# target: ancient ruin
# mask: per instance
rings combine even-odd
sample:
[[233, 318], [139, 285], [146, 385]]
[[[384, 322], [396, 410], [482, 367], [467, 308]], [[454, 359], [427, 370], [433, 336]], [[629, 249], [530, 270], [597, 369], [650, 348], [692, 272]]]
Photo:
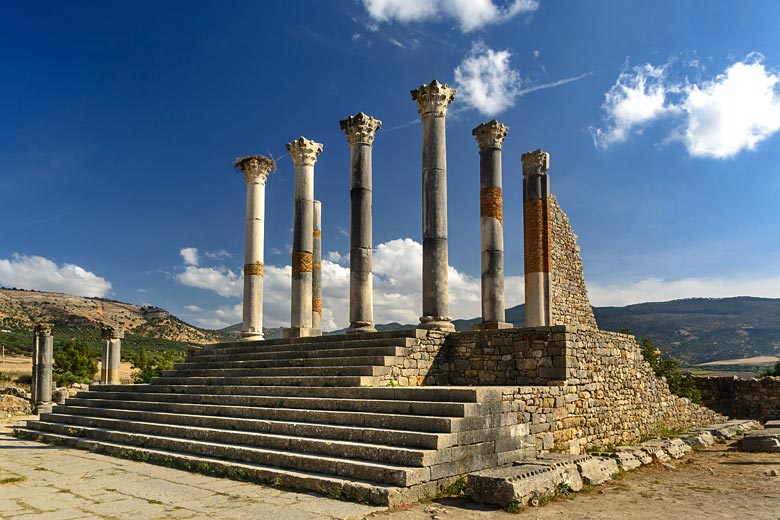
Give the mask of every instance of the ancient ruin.
[[119, 372], [121, 360], [121, 340], [124, 336], [123, 329], [104, 324], [101, 329], [101, 335], [103, 342], [101, 361], [100, 383], [105, 384], [120, 384], [120, 376]]
[[[374, 135], [382, 123], [361, 112], [340, 122], [349, 142], [351, 163], [350, 334], [319, 337], [320, 285], [316, 274], [321, 255], [319, 213], [314, 198], [314, 165], [324, 146], [302, 137], [287, 144], [295, 169], [291, 312], [291, 325], [286, 339], [262, 340], [263, 190], [271, 161], [257, 155], [237, 162], [247, 179], [247, 244], [243, 340], [189, 350], [186, 360], [146, 385], [102, 385], [81, 393], [16, 433], [91, 450], [238, 478], [262, 481], [377, 504], [395, 504], [431, 494], [468, 473], [476, 490], [482, 477], [506, 483], [504, 488], [522, 497], [524, 488], [607, 478], [619, 465], [634, 466], [663, 452], [680, 452], [680, 445], [651, 445], [595, 460], [584, 449], [635, 443], [660, 431], [691, 428], [725, 421], [724, 416], [671, 394], [665, 381], [655, 376], [633, 336], [599, 330], [589, 303], [576, 236], [550, 189], [550, 155], [542, 150], [522, 154], [522, 165], [510, 164], [514, 172], [522, 167], [527, 328], [506, 328], [504, 310], [503, 208], [501, 150], [508, 128], [493, 120], [474, 129], [480, 150], [480, 215], [482, 231], [482, 323], [478, 330], [456, 333], [448, 313], [448, 262], [445, 117], [456, 91], [434, 80], [412, 91], [422, 119], [423, 236], [422, 315], [418, 329], [375, 333], [371, 292], [371, 154]], [[502, 468], [496, 478], [478, 472], [514, 463], [527, 465], [520, 473], [533, 479], [517, 487], [518, 473]]]

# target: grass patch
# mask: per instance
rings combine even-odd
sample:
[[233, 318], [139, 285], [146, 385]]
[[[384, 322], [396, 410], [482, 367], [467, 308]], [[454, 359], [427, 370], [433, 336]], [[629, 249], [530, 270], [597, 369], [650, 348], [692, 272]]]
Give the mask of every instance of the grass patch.
[[454, 482], [448, 486], [444, 487], [441, 491], [441, 495], [446, 496], [464, 496], [466, 493], [467, 476], [462, 476]]
[[23, 476], [14, 476], [12, 477], [7, 477], [0, 479], [0, 485], [5, 484], [21, 483], [27, 480], [27, 478]]

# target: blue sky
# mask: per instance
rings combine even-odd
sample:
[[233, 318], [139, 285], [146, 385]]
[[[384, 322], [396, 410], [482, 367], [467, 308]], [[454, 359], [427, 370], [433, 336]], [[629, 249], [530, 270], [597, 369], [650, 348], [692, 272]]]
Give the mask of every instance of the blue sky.
[[470, 129], [494, 117], [511, 128], [504, 144], [505, 231], [508, 307], [522, 302], [522, 206], [520, 154], [540, 147], [551, 153], [551, 186], [579, 236], [592, 303], [613, 305], [687, 297], [745, 295], [780, 297], [780, 24], [780, 3], [773, 1], [626, 1], [348, 0], [328, 2], [19, 2], [4, 6], [0, 27], [0, 285], [101, 296], [164, 307], [189, 322], [213, 328], [239, 322], [245, 183], [230, 167], [235, 156], [272, 153], [280, 167], [267, 184], [265, 326], [289, 323], [289, 265], [292, 217], [292, 166], [284, 144], [302, 135], [325, 144], [315, 169], [316, 197], [322, 201], [326, 328], [347, 326], [349, 148], [338, 121], [361, 110], [383, 121], [374, 145], [374, 219], [376, 320], [414, 322], [420, 312], [421, 128], [410, 90], [435, 78], [459, 89], [447, 122], [451, 291], [451, 312], [456, 318], [479, 315], [478, 148]]

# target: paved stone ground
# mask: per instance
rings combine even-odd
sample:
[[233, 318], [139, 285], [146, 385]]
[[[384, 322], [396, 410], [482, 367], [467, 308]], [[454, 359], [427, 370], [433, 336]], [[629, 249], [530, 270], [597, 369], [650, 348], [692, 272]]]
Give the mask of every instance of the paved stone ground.
[[139, 462], [119, 459], [78, 450], [19, 440], [11, 436], [10, 421], [0, 423], [0, 520], [47, 519], [65, 520], [78, 519], [191, 519], [197, 518], [298, 520], [311, 519], [358, 519], [383, 509], [369, 506], [328, 499], [317, 495], [284, 491], [269, 487], [205, 476]]

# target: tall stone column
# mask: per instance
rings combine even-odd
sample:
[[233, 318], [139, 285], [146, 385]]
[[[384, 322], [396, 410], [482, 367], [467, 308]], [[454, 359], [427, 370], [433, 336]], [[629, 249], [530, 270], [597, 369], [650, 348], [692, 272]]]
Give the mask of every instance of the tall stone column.
[[103, 344], [101, 366], [101, 376], [100, 380], [102, 384], [120, 384], [121, 382], [119, 373], [121, 360], [121, 340], [124, 336], [122, 328], [115, 328], [108, 325], [104, 325], [101, 330]]
[[289, 338], [312, 336], [312, 291], [313, 245], [314, 193], [314, 166], [323, 148], [323, 144], [302, 137], [286, 145], [294, 165], [294, 211], [292, 255], [291, 325], [285, 332]]
[[314, 200], [313, 237], [313, 253], [312, 276], [312, 336], [322, 336], [322, 274], [321, 270], [322, 254], [322, 241], [321, 234], [322, 230], [321, 219], [321, 201]]
[[340, 122], [341, 129], [345, 132], [350, 146], [350, 192], [351, 204], [350, 219], [350, 324], [347, 333], [360, 333], [375, 332], [373, 313], [372, 254], [372, 146], [376, 131], [381, 128], [382, 122], [361, 112]]
[[422, 85], [417, 89], [411, 91], [412, 98], [418, 105], [422, 120], [423, 143], [422, 147], [423, 221], [423, 261], [422, 284], [423, 315], [418, 328], [446, 331], [455, 331], [454, 326], [448, 314], [448, 253], [446, 163], [446, 141], [445, 120], [448, 105], [454, 100], [456, 90], [434, 80], [430, 83]]
[[241, 341], [264, 340], [263, 327], [263, 297], [265, 188], [268, 174], [276, 168], [275, 160], [259, 155], [252, 155], [237, 159], [234, 163], [235, 168], [243, 174], [247, 184], [246, 205], [243, 305], [243, 317]]
[[53, 338], [51, 334], [52, 325], [44, 324], [37, 324], [34, 331], [35, 338], [34, 342], [38, 344], [36, 378], [32, 381], [35, 388], [34, 413], [38, 414], [51, 412], [53, 406], [52, 401]]
[[37, 331], [37, 326], [33, 336], [32, 359], [31, 392], [30, 390], [31, 398], [31, 402], [34, 406], [37, 400], [38, 360], [40, 348], [40, 337]]
[[511, 324], [505, 323], [504, 286], [503, 201], [502, 192], [502, 145], [509, 128], [494, 119], [478, 126], [472, 132], [479, 144], [480, 154], [480, 218], [481, 240], [481, 277], [482, 323], [475, 325], [475, 330], [488, 329], [511, 328]]
[[549, 154], [540, 149], [522, 155], [523, 181], [524, 241], [526, 327], [550, 326], [552, 322], [551, 303], [551, 223], [549, 217], [549, 177], [547, 173], [549, 166]]

